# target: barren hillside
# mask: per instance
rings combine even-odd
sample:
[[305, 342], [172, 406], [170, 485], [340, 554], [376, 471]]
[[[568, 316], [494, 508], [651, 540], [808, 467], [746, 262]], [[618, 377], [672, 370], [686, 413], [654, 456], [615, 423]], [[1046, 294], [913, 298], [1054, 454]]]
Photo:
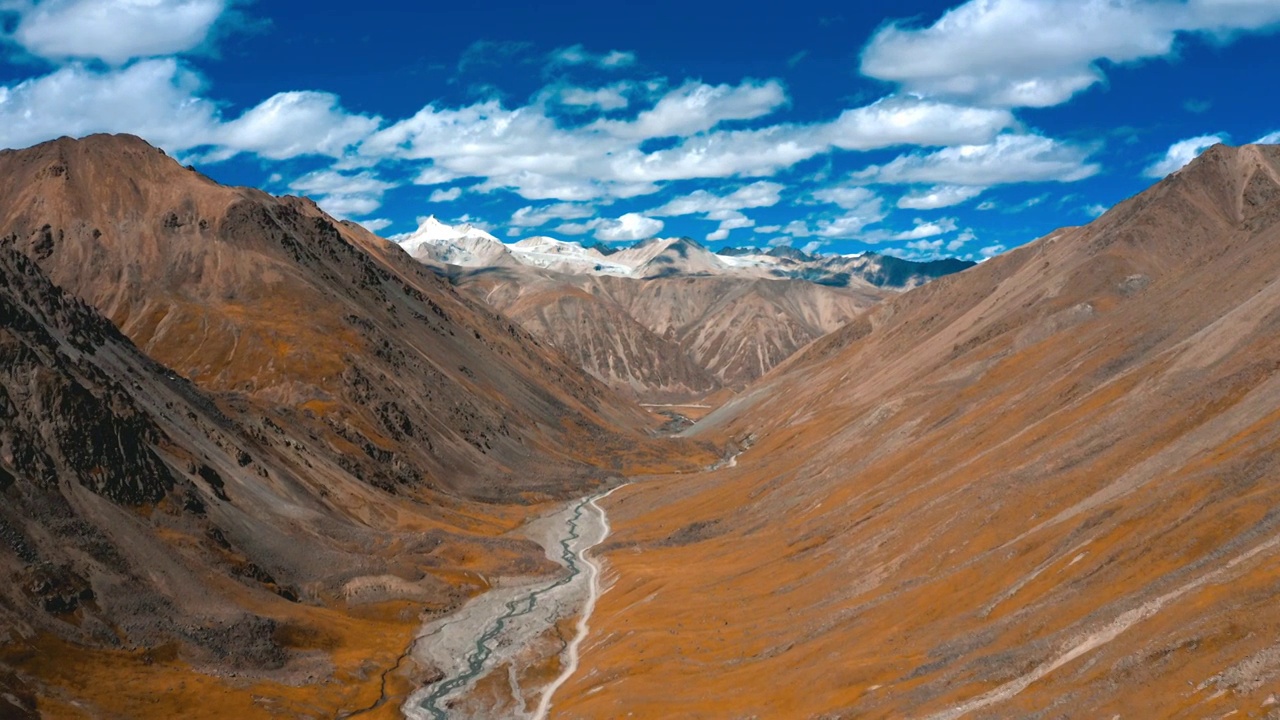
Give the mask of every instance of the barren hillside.
[[609, 497], [614, 587], [600, 602], [580, 674], [563, 689], [558, 708], [562, 717], [603, 717], [626, 711], [637, 717], [1059, 717], [1184, 717], [1259, 716], [1271, 711], [1280, 662], [1275, 644], [1280, 573], [1280, 488], [1274, 481], [1280, 425], [1280, 148], [1217, 146], [1181, 171], [1083, 228], [1071, 228], [888, 301], [794, 358], [693, 430], [700, 435], [750, 444], [736, 464], [689, 483], [681, 478], [634, 484]]

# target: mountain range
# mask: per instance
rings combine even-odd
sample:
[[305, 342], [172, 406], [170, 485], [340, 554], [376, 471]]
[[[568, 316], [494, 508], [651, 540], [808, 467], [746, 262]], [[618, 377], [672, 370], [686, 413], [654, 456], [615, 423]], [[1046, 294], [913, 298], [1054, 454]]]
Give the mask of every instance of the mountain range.
[[701, 405], [710, 397], [716, 402], [744, 388], [805, 345], [834, 330], [884, 298], [973, 265], [959, 260], [915, 262], [882, 255], [832, 256], [811, 255], [792, 248], [717, 253], [688, 238], [652, 239], [624, 248], [589, 247], [540, 235], [507, 245], [481, 229], [468, 225], [453, 227], [428, 216], [414, 233], [397, 239], [404, 250], [450, 279], [459, 290], [496, 308], [616, 390], [647, 403]]
[[309, 200], [220, 185], [134, 136], [87, 136], [0, 154], [0, 574], [0, 717], [469, 717], [1266, 717], [1277, 712], [1280, 503], [1280, 147], [1217, 147], [1084, 227], [1066, 227], [973, 267], [902, 265], [885, 257], [825, 258], [793, 250], [713, 252], [689, 239], [655, 240], [612, 252], [538, 237], [506, 246], [481, 230], [426, 220], [414, 235], [392, 241], [330, 216]]

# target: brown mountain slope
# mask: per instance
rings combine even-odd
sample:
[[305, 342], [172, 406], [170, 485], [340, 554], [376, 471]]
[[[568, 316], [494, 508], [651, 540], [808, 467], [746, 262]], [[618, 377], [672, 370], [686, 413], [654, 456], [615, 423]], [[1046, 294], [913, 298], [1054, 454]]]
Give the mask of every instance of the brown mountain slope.
[[355, 473], [382, 487], [437, 487], [483, 497], [565, 488], [567, 479], [585, 476], [608, 449], [630, 443], [612, 428], [638, 428], [649, 421], [507, 320], [462, 297], [389, 244], [351, 225], [338, 224], [305, 199], [272, 197], [253, 189], [221, 187], [131, 136], [95, 136], [79, 141], [64, 139], [0, 156], [0, 241], [33, 256], [53, 281], [97, 306], [146, 352], [208, 390], [234, 394], [283, 425], [305, 424]]
[[650, 402], [675, 401], [702, 398], [720, 388], [721, 382], [704, 369], [677, 344], [654, 333], [615, 303], [574, 287], [564, 287], [546, 291], [522, 294], [511, 304], [501, 309], [505, 314], [519, 321], [523, 327], [552, 346], [559, 348], [572, 360], [596, 377], [616, 388]]
[[610, 496], [612, 589], [600, 600], [578, 674], [557, 696], [559, 716], [712, 717], [1182, 717], [1261, 716], [1272, 711], [1280, 667], [1276, 628], [1280, 625], [1280, 486], [1275, 481], [1280, 425], [1280, 148], [1219, 148], [1085, 228], [1071, 228], [887, 302], [778, 369], [694, 431], [755, 441], [735, 465], [689, 483], [685, 477], [633, 485]]
[[[507, 320], [462, 297], [395, 247], [353, 226], [336, 224], [307, 201], [218, 186], [132, 137], [95, 137], [0, 153], [0, 477], [0, 668], [0, 713], [142, 717], [334, 716], [378, 703], [391, 709], [411, 686], [402, 658], [423, 613], [443, 613], [488, 586], [488, 576], [554, 572], [540, 545], [508, 534], [552, 498], [581, 494], [629, 471], [706, 463], [708, 454], [679, 440], [656, 441], [638, 430], [649, 418]], [[140, 351], [135, 342], [196, 379], [195, 384]]]
[[876, 287], [835, 288], [802, 281], [719, 276], [635, 278], [562, 274], [528, 267], [486, 269], [452, 274], [461, 290], [494, 306], [579, 363], [595, 377], [646, 402], [677, 402], [699, 400], [721, 388], [741, 389], [805, 345], [836, 328], [891, 293]]
[[[358, 669], [345, 652], [390, 665], [413, 631], [414, 606], [449, 608], [483, 585], [474, 574], [540, 568], [539, 547], [490, 537], [509, 527], [519, 514], [494, 508], [485, 516], [466, 506], [430, 510], [364, 485], [307, 448], [274, 425], [247, 428], [224, 415], [197, 388], [140, 353], [111, 323], [78, 299], [51, 285], [30, 259], [8, 248], [0, 250], [0, 479], [0, 625], [0, 716], [62, 715], [70, 702], [96, 715], [166, 714], [164, 707], [147, 707], [147, 691], [167, 688], [178, 707], [200, 693], [231, 691], [234, 697], [208, 707], [218, 713], [253, 707], [249, 694], [218, 687], [213, 673], [237, 672], [258, 679], [258, 695], [304, 695], [323, 708], [355, 707], [378, 690], [357, 679], [343, 692], [289, 690], [303, 676]], [[343, 612], [344, 606], [370, 608], [364, 618]], [[136, 693], [114, 693], [122, 682], [135, 688]], [[190, 694], [173, 690], [190, 681]], [[470, 587], [456, 579], [471, 572]]]

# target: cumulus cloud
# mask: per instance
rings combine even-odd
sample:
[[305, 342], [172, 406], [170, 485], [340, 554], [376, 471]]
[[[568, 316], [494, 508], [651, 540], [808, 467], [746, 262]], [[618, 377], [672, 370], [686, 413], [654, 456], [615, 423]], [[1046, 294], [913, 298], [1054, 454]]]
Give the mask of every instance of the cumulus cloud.
[[1278, 130], [1265, 135], [1253, 142], [1255, 144], [1280, 144], [1280, 130]]
[[171, 59], [140, 61], [121, 71], [99, 72], [75, 63], [50, 74], [0, 88], [0, 145], [11, 148], [24, 147], [63, 135], [80, 136], [100, 132], [129, 132], [140, 135], [171, 152], [182, 150], [206, 143], [215, 124], [217, 109], [213, 103], [199, 98], [200, 78]]
[[942, 248], [944, 241], [940, 239], [935, 240], [919, 240], [906, 243], [908, 248], [926, 253], [935, 253]]
[[554, 220], [571, 220], [592, 217], [595, 213], [595, 208], [590, 205], [567, 203], [558, 203], [541, 207], [526, 206], [515, 211], [510, 220], [511, 225], [517, 227], [538, 227], [546, 224]]
[[1003, 134], [988, 144], [947, 147], [932, 153], [903, 155], [884, 165], [870, 167], [853, 175], [859, 182], [899, 184], [943, 184], [972, 187], [987, 187], [992, 185], [1023, 182], [1072, 182], [1090, 177], [1099, 171], [1099, 165], [1085, 162], [1090, 153], [1088, 149], [1037, 135], [1023, 134]]
[[647, 217], [637, 213], [627, 213], [615, 219], [599, 219], [590, 225], [597, 239], [607, 242], [635, 241], [652, 237], [662, 230], [665, 224], [661, 220]]
[[17, 12], [17, 23], [10, 37], [30, 53], [48, 59], [99, 59], [109, 64], [120, 65], [131, 59], [171, 55], [191, 50], [203, 44], [226, 7], [226, 0], [47, 0], [39, 3], [24, 2], [8, 8]]
[[872, 214], [880, 212], [882, 202], [878, 195], [865, 187], [849, 186], [836, 186], [814, 191], [813, 196], [817, 201], [836, 205], [846, 210], [870, 210]]
[[438, 189], [432, 192], [429, 198], [429, 202], [438, 203], [452, 202], [460, 198], [463, 192], [461, 188], [456, 187], [448, 189]]
[[865, 227], [883, 220], [887, 216], [877, 205], [848, 212], [831, 220], [825, 220], [820, 222], [814, 234], [823, 237], [835, 239], [859, 239]]
[[955, 206], [970, 200], [985, 191], [985, 187], [975, 186], [938, 185], [930, 188], [912, 191], [899, 198], [896, 206], [902, 209], [929, 210]]
[[379, 118], [347, 114], [339, 105], [336, 97], [327, 93], [295, 92], [277, 94], [232, 120], [225, 121], [216, 102], [201, 97], [202, 79], [172, 58], [137, 61], [120, 70], [96, 70], [75, 62], [51, 73], [0, 88], [0, 144], [9, 147], [22, 147], [64, 135], [81, 136], [98, 132], [137, 134], [172, 153], [191, 153], [205, 161], [222, 161], [244, 151], [271, 159], [285, 159], [306, 155], [341, 156], [379, 124]]
[[912, 97], [888, 97], [866, 106], [844, 111], [827, 129], [832, 145], [847, 150], [868, 150], [905, 144], [927, 146], [986, 143], [1000, 131], [1015, 125], [1015, 119], [1009, 110], [969, 107]]
[[1280, 22], [1280, 4], [1266, 0], [1189, 0], [1185, 3], [1153, 0], [970, 0], [923, 28], [895, 22], [878, 31], [863, 50], [861, 68], [864, 75], [901, 84], [908, 91], [998, 106], [1046, 107], [1057, 105], [1105, 78], [1097, 62], [1126, 63], [1171, 54], [1180, 33], [1207, 33], [1219, 36], [1229, 33], [1270, 29]]
[[382, 180], [368, 172], [349, 175], [331, 170], [320, 170], [301, 176], [289, 184], [291, 190], [310, 196], [327, 212], [339, 218], [346, 218], [368, 214], [378, 209], [381, 205], [383, 193], [397, 185]]
[[706, 236], [707, 240], [712, 242], [726, 239], [731, 231], [735, 229], [749, 228], [755, 226], [755, 221], [739, 211], [725, 209], [712, 212], [707, 215], [707, 219], [720, 222], [717, 229]]
[[432, 165], [421, 169], [413, 179], [413, 184], [418, 185], [428, 186], [448, 183], [459, 178], [459, 175], [443, 168]]
[[214, 153], [215, 159], [241, 152], [251, 152], [268, 159], [286, 159], [303, 155], [325, 155], [337, 158], [343, 156], [348, 149], [365, 138], [381, 124], [380, 118], [349, 114], [341, 108], [338, 97], [329, 93], [306, 91], [291, 91], [277, 94], [217, 129], [213, 136], [213, 143], [222, 149]]
[[975, 233], [971, 230], [967, 229], [948, 242], [947, 241], [946, 248], [949, 252], [954, 252], [968, 243], [976, 239]]
[[945, 218], [933, 221], [916, 220], [914, 229], [895, 234], [892, 239], [900, 241], [907, 240], [918, 240], [933, 237], [951, 232], [956, 229], [956, 222], [954, 218]]
[[664, 217], [711, 213], [722, 211], [735, 211], [747, 208], [769, 207], [777, 204], [780, 200], [780, 193], [785, 187], [775, 182], [759, 181], [741, 187], [726, 195], [716, 195], [705, 190], [697, 190], [687, 195], [675, 198], [662, 206], [649, 211], [650, 215]]
[[713, 86], [695, 82], [687, 83], [663, 96], [652, 109], [641, 112], [635, 119], [622, 121], [604, 120], [597, 122], [594, 127], [616, 137], [634, 139], [646, 139], [689, 135], [708, 130], [725, 121], [755, 119], [771, 113], [787, 102], [787, 96], [780, 83], [775, 80], [760, 82], [748, 80], [737, 86], [725, 84]]
[[1205, 135], [1186, 139], [1173, 143], [1168, 149], [1164, 156], [1147, 167], [1143, 173], [1146, 177], [1155, 178], [1161, 178], [1184, 167], [1211, 146], [1226, 141], [1223, 135]]
[[359, 195], [331, 195], [317, 198], [316, 203], [329, 214], [340, 219], [345, 219], [370, 214], [381, 206], [381, 198]]
[[377, 233], [393, 224], [391, 220], [383, 218], [376, 218], [359, 221], [359, 224], [371, 232]]

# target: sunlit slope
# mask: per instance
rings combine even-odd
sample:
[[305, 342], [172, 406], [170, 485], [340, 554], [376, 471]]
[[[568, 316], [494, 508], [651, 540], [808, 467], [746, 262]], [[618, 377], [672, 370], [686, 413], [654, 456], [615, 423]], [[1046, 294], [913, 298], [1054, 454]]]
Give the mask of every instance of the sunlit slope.
[[326, 215], [310, 201], [217, 184], [135, 137], [98, 135], [80, 140], [62, 139], [0, 156], [0, 239], [36, 260], [52, 281], [85, 299], [118, 325], [142, 350], [210, 391], [239, 397], [282, 426], [305, 426], [354, 472], [381, 488], [436, 489], [489, 498], [571, 487], [564, 479], [594, 473], [593, 466], [611, 465], [617, 450], [636, 444], [649, 418], [505, 318], [465, 298], [390, 243]]
[[1280, 671], [1280, 513], [1280, 455], [1280, 151], [1273, 147], [1219, 148], [1085, 228], [1065, 229], [1015, 251], [887, 302], [791, 360], [695, 430], [707, 437], [755, 441], [732, 469], [638, 484], [614, 493], [607, 506], [616, 531], [605, 551], [616, 584], [598, 606], [580, 672], [562, 691], [555, 708], [562, 717], [738, 717], [1215, 717], [1238, 709], [1244, 717], [1268, 713]]

